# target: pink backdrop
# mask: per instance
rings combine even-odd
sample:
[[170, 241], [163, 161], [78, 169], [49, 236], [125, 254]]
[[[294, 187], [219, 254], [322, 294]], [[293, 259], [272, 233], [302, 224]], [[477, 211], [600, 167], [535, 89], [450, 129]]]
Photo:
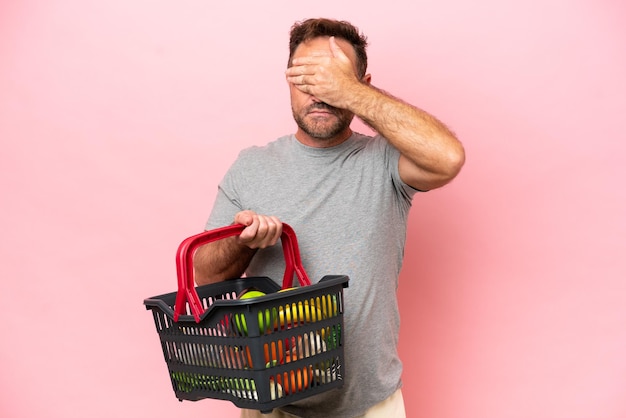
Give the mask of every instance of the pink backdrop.
[[401, 353], [405, 362], [405, 395], [409, 416], [439, 418], [623, 418], [626, 414], [626, 216], [625, 169], [626, 39], [624, 2], [616, 0], [553, 0], [509, 2], [498, 0], [399, 1], [383, 5], [372, 1], [263, 2], [26, 0], [0, 3], [0, 189], [2, 193], [0, 291], [2, 297], [0, 399], [0, 417], [237, 417], [236, 408], [222, 401], [178, 402], [173, 395], [151, 318], [142, 305], [143, 298], [175, 290], [174, 252], [182, 238], [201, 231], [221, 176], [241, 147], [264, 143], [293, 130], [284, 75], [289, 25], [303, 17], [328, 16], [352, 20], [369, 35], [373, 83], [434, 113], [456, 130], [469, 156], [463, 173], [449, 187], [418, 197], [412, 213], [400, 293], [402, 316]]

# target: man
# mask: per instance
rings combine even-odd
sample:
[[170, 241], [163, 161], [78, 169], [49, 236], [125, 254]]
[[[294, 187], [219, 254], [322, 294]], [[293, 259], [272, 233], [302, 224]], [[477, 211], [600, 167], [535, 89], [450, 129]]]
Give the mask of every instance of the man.
[[[399, 320], [396, 289], [403, 256], [408, 214], [414, 194], [443, 186], [456, 176], [464, 163], [464, 149], [450, 130], [433, 116], [372, 86], [371, 75], [367, 74], [366, 38], [350, 23], [324, 19], [311, 19], [294, 24], [291, 31], [289, 64], [286, 73], [297, 132], [262, 146], [243, 150], [220, 184], [214, 207], [207, 223], [207, 230], [237, 222], [247, 226], [239, 236], [215, 242], [200, 248], [195, 257], [195, 276], [197, 284], [205, 284], [243, 275], [271, 277], [280, 282], [284, 267], [279, 241], [283, 222], [290, 224], [297, 233], [304, 266], [313, 282], [328, 274], [344, 274], [350, 276], [350, 285], [345, 291], [345, 361], [346, 377], [343, 388], [306, 399], [275, 411], [273, 417], [405, 417], [400, 383], [402, 367], [397, 351]], [[354, 133], [349, 125], [355, 114], [379, 134], [371, 137]], [[263, 417], [258, 411], [242, 410], [242, 417]]]

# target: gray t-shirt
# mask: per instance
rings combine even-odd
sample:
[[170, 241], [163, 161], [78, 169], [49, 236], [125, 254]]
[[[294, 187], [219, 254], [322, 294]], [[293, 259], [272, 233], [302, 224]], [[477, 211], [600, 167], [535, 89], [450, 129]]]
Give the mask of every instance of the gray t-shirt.
[[[415, 190], [401, 181], [398, 171], [399, 152], [380, 136], [371, 137], [355, 133], [346, 141], [331, 148], [314, 148], [303, 145], [292, 135], [282, 137], [262, 147], [253, 147], [242, 151], [219, 185], [217, 199], [205, 229], [211, 229], [231, 224], [237, 211], [250, 210], [260, 214], [277, 216], [280, 220], [291, 225], [296, 232], [304, 267], [313, 283], [328, 274], [344, 274], [350, 277], [349, 287], [344, 290], [345, 304], [345, 380], [343, 388], [303, 400], [282, 409], [297, 416], [315, 418], [360, 416], [370, 407], [388, 397], [401, 386], [402, 365], [397, 352], [399, 317], [396, 293], [404, 250], [407, 218]], [[267, 276], [281, 283], [284, 267], [281, 245], [257, 251], [246, 273], [250, 276]]]

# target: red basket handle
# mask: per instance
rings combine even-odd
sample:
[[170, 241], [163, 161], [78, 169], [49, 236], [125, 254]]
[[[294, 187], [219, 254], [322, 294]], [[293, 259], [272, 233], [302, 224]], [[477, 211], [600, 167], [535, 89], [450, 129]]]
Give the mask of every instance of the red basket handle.
[[[228, 237], [238, 235], [245, 229], [245, 225], [236, 224], [204, 232], [185, 239], [179, 246], [176, 259], [178, 280], [178, 292], [176, 297], [174, 313], [174, 321], [178, 320], [179, 316], [186, 314], [186, 303], [189, 303], [191, 311], [196, 321], [199, 322], [204, 309], [195, 288], [193, 272], [193, 256], [198, 247], [208, 243]], [[281, 239], [286, 266], [283, 278], [283, 289], [292, 287], [294, 272], [302, 286], [307, 286], [311, 284], [308, 276], [303, 268], [295, 232], [288, 224], [283, 223]]]

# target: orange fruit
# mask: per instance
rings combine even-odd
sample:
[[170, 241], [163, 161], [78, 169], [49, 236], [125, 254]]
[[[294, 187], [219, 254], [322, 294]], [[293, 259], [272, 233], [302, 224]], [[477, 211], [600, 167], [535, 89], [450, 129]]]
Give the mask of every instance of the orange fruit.
[[[299, 368], [283, 373], [283, 389], [287, 394], [291, 393], [300, 392], [306, 389], [311, 385], [313, 378], [313, 369], [309, 366]], [[286, 363], [292, 362], [291, 354], [287, 352], [286, 357]], [[297, 360], [293, 357], [293, 361]]]

